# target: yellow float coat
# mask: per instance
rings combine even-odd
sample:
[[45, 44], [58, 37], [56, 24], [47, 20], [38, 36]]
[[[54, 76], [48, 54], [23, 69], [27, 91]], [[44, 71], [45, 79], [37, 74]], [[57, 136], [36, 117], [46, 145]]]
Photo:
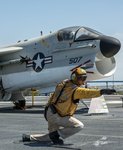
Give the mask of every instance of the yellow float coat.
[[[72, 81], [69, 80], [65, 81], [61, 82], [63, 83], [58, 84], [56, 88], [54, 93], [53, 94], [50, 98], [49, 103], [48, 101], [48, 105], [51, 104], [53, 104], [55, 107], [57, 111], [57, 113], [61, 116], [72, 116], [75, 112], [77, 108], [78, 104], [76, 102], [77, 100], [82, 99], [98, 97], [100, 96], [100, 90], [94, 89], [83, 88], [79, 87], [71, 82]], [[56, 104], [55, 103], [64, 85], [65, 85], [65, 86], [61, 95], [58, 100]]]

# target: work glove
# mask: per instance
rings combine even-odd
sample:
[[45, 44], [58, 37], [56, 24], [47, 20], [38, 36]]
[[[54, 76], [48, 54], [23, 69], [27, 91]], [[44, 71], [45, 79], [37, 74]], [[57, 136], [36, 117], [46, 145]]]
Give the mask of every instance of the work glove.
[[106, 94], [112, 94], [116, 93], [116, 90], [114, 89], [101, 89], [100, 92], [101, 95]]

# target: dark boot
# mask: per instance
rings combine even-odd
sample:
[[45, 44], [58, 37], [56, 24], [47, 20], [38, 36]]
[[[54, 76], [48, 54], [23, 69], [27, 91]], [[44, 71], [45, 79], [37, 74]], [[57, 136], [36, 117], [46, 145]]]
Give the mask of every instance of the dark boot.
[[23, 134], [22, 136], [22, 140], [23, 142], [27, 142], [31, 141], [30, 136], [30, 135]]
[[53, 143], [53, 144], [57, 144], [62, 145], [64, 144], [63, 140], [58, 137], [60, 137], [57, 131], [55, 131], [50, 133], [49, 132], [49, 136], [51, 140]]

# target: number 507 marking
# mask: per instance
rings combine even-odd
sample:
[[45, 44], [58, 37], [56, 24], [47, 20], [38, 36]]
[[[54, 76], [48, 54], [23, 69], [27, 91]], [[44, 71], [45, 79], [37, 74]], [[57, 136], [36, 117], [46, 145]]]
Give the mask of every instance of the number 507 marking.
[[79, 63], [80, 61], [83, 57], [82, 56], [80, 57], [70, 58], [69, 60], [69, 64]]

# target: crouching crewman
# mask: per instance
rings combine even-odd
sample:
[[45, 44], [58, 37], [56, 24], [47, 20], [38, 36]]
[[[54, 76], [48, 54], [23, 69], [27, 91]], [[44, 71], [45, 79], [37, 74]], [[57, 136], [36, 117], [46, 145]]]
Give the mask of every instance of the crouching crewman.
[[[67, 138], [82, 130], [84, 126], [85, 125], [73, 116], [76, 110], [80, 99], [93, 98], [101, 96], [103, 94], [111, 94], [117, 91], [110, 89], [93, 89], [83, 88], [79, 86], [85, 85], [84, 84], [86, 80], [87, 76], [87, 75], [86, 71], [81, 68], [76, 68], [72, 73], [70, 79], [65, 80], [58, 84], [56, 87], [55, 91], [50, 98], [45, 108], [45, 117], [48, 123], [49, 137], [53, 144], [64, 144], [64, 143], [63, 139]], [[38, 137], [32, 135], [30, 139], [34, 139], [41, 140], [39, 139], [43, 137], [38, 136]]]

